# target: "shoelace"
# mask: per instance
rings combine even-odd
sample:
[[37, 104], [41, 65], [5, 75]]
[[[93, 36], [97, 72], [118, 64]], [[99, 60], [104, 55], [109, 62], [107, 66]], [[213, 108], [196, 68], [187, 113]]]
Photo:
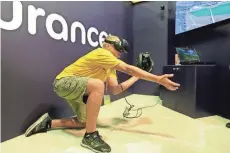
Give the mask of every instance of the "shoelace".
[[98, 132], [94, 134], [93, 137], [96, 141], [98, 144], [104, 143], [103, 139], [101, 139], [101, 137]]

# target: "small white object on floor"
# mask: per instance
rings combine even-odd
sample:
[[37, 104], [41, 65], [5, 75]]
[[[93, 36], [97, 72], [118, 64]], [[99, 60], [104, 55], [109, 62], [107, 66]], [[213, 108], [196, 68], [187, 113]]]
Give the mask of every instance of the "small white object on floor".
[[145, 141], [141, 141], [143, 142], [139, 142], [129, 143], [125, 145], [126, 147], [127, 152], [130, 153], [142, 153], [140, 152], [147, 153], [161, 153], [161, 147], [162, 149], [161, 145], [152, 143], [153, 142]]

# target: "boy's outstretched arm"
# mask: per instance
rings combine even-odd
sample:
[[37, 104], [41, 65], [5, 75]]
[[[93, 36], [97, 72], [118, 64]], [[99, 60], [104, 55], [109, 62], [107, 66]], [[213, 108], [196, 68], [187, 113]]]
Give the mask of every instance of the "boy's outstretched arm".
[[173, 91], [177, 90], [180, 85], [180, 84], [174, 82], [169, 79], [169, 78], [173, 77], [173, 74], [166, 74], [158, 76], [159, 75], [154, 75], [143, 70], [135, 66], [130, 65], [123, 62], [115, 66], [115, 69], [119, 71], [136, 77], [147, 81], [155, 82], [162, 85], [168, 89], [169, 90]]

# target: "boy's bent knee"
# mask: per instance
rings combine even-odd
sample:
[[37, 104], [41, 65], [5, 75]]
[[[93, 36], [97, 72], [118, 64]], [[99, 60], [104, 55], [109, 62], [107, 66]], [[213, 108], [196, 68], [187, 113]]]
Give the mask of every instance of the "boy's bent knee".
[[87, 85], [87, 92], [88, 94], [92, 93], [104, 95], [104, 90], [105, 86], [104, 88], [104, 82], [98, 79], [89, 79]]

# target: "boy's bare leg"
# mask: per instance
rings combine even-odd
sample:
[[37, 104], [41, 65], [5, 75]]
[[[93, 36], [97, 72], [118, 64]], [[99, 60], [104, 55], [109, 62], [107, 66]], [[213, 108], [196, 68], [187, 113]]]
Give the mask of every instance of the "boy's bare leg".
[[101, 152], [107, 153], [111, 152], [111, 147], [103, 140], [99, 134], [99, 133], [96, 128], [98, 116], [102, 101], [104, 94], [104, 83], [101, 81], [97, 79], [90, 79], [88, 80], [87, 89], [87, 94], [89, 95], [88, 98], [86, 106], [86, 133], [85, 133], [81, 143], [81, 146], [88, 148], [94, 151], [94, 152], [98, 152], [103, 153]]
[[[60, 128], [67, 128], [65, 129], [71, 128], [69, 129], [74, 128], [84, 128], [86, 127], [86, 123], [82, 123], [76, 118], [78, 117], [71, 117], [73, 118], [59, 119], [55, 119], [51, 121], [51, 129]], [[105, 119], [97, 120], [97, 126], [104, 127], [108, 127], [108, 128], [113, 126], [114, 122], [110, 119], [104, 118]]]
[[87, 94], [89, 95], [88, 98], [86, 106], [86, 131], [87, 133], [91, 133], [96, 131], [97, 120], [98, 116], [102, 101], [104, 94], [104, 83], [101, 81], [97, 79], [90, 79], [88, 80], [87, 89]]
[[85, 128], [85, 125], [87, 124], [79, 122], [77, 118], [78, 117], [71, 117], [73, 118], [61, 119], [56, 119], [51, 121], [51, 129], [60, 128], [68, 128], [66, 129], [71, 128]]

